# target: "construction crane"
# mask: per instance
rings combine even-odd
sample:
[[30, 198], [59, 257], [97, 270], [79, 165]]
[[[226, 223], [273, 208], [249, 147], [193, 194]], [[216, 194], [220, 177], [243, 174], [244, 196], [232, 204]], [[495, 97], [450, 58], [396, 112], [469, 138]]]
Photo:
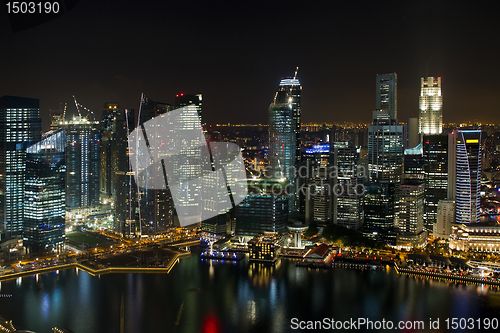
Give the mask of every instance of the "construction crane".
[[[93, 120], [95, 120], [95, 115], [92, 111], [81, 104], [77, 102], [76, 97], [73, 95], [74, 100], [76, 108], [80, 117], [82, 117], [79, 106], [85, 110], [90, 114], [93, 116]], [[87, 114], [86, 118], [87, 116], [87, 120], [88, 119], [88, 115]]]
[[64, 124], [65, 121], [65, 115], [67, 107], [67, 103], [65, 103], [63, 113], [62, 120]]

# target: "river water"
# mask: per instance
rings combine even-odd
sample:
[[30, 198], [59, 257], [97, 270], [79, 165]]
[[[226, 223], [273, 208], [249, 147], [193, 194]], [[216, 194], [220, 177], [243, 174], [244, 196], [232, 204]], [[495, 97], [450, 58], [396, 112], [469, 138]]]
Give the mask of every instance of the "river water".
[[[296, 332], [293, 322], [329, 319], [342, 320], [366, 318], [372, 321], [389, 320], [396, 322], [403, 320], [424, 320], [427, 332], [446, 332], [445, 318], [500, 318], [500, 292], [489, 287], [431, 280], [400, 275], [388, 266], [381, 271], [338, 268], [317, 270], [296, 267], [293, 261], [281, 260], [276, 265], [250, 264], [246, 259], [236, 263], [204, 261], [195, 253], [190, 257], [181, 260], [169, 274], [108, 274], [96, 277], [75, 268], [1, 282], [0, 315], [6, 319], [12, 319], [15, 326], [41, 333], [49, 333], [54, 326], [69, 328], [77, 333], [120, 332], [120, 309], [123, 294], [125, 332], [259, 332]], [[440, 318], [440, 330], [430, 330], [428, 322]]]

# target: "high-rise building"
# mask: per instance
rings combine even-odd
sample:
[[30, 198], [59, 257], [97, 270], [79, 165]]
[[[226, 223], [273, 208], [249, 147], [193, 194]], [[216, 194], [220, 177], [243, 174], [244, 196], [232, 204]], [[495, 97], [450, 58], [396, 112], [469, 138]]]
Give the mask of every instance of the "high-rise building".
[[370, 182], [365, 185], [364, 204], [364, 219], [363, 234], [367, 237], [383, 241], [390, 244], [395, 244], [396, 238], [396, 230], [394, 230], [395, 208], [394, 206], [396, 198], [396, 186], [394, 183], [384, 182]]
[[448, 182], [448, 200], [455, 200], [455, 219], [456, 223], [474, 223], [479, 222], [480, 216], [480, 191], [481, 169], [481, 130], [461, 130], [459, 129], [452, 132], [449, 137]]
[[391, 118], [387, 111], [375, 111], [373, 114], [373, 124], [368, 127], [368, 164], [370, 179], [373, 181], [380, 181], [399, 182], [401, 179], [403, 168], [404, 140], [403, 126], [397, 124], [397, 120]]
[[239, 236], [254, 236], [268, 232], [276, 232], [284, 235], [287, 231], [288, 215], [288, 196], [283, 194], [283, 188], [286, 183], [264, 179], [260, 180], [251, 181], [249, 189], [249, 195], [240, 204], [235, 207], [236, 225], [236, 230], [235, 234]]
[[6, 237], [20, 235], [23, 231], [23, 215], [25, 186], [26, 148], [36, 142], [40, 141], [41, 135], [41, 119], [39, 115], [39, 99], [10, 96], [4, 96], [0, 98], [0, 232], [5, 233]]
[[112, 226], [113, 230], [123, 235], [128, 235], [136, 233], [136, 215], [137, 197], [136, 188], [129, 160], [130, 153], [128, 145], [128, 135], [134, 128], [134, 110], [130, 109], [121, 110], [117, 103], [105, 103], [101, 121], [102, 144], [101, 147], [101, 171], [100, 175], [101, 197], [103, 203], [109, 203], [111, 207], [112, 219]]
[[435, 77], [426, 77], [428, 78], [421, 77], [421, 91], [419, 101], [420, 114], [419, 117], [419, 130], [420, 134], [434, 135], [442, 133], [443, 124], [442, 123], [442, 115], [443, 117], [442, 103], [441, 77], [433, 78]]
[[425, 176], [424, 166], [425, 162], [423, 155], [422, 143], [415, 147], [406, 149], [404, 151], [404, 179], [416, 179], [423, 180]]
[[200, 120], [202, 119], [202, 94], [186, 94], [180, 93], [182, 94], [177, 94], [175, 98], [174, 108], [177, 109], [186, 106], [190, 105], [194, 105], [195, 106], [199, 116]]
[[296, 165], [301, 159], [301, 99], [302, 87], [300, 83], [295, 74], [295, 78], [286, 78], [281, 80], [279, 86], [276, 98], [277, 102], [280, 103], [290, 104], [292, 112], [292, 119], [295, 126], [292, 130], [295, 135], [295, 155]]
[[76, 116], [65, 124], [67, 145], [66, 152], [66, 208], [69, 220], [87, 222], [87, 217], [94, 214], [99, 211], [99, 199], [101, 160], [101, 137], [97, 121], [90, 121], [86, 118], [80, 116]]
[[398, 231], [397, 245], [405, 246], [421, 244], [425, 237], [423, 216], [424, 208], [424, 201], [425, 183], [420, 180], [412, 179], [414, 180], [408, 180], [401, 184], [397, 185], [395, 209], [395, 226]]
[[31, 253], [54, 251], [62, 251], [65, 241], [65, 207], [66, 203], [65, 184], [66, 171], [65, 156], [66, 139], [64, 130], [47, 132], [41, 141], [27, 148], [24, 202], [24, 243]]
[[113, 126], [116, 116], [120, 109], [118, 103], [105, 103], [100, 123], [101, 135], [101, 159], [100, 182], [100, 187], [101, 197], [107, 202], [111, 197], [111, 193], [112, 169], [111, 165], [112, 161], [111, 157], [113, 136]]
[[444, 135], [423, 135], [423, 152], [425, 177], [424, 178], [426, 185], [425, 196], [424, 219], [424, 223], [426, 230], [433, 232], [434, 225], [437, 221], [438, 202], [447, 198], [448, 178], [448, 136]]
[[333, 219], [334, 223], [348, 228], [357, 229], [361, 228], [364, 219], [363, 206], [363, 185], [366, 180], [361, 177], [363, 174], [359, 172], [359, 151], [352, 143], [346, 142], [334, 142], [333, 147], [335, 165], [337, 169], [337, 179], [333, 196]]
[[377, 74], [376, 79], [376, 110], [383, 111], [387, 111], [389, 114], [391, 119], [397, 119], [397, 73], [390, 73], [388, 74]]
[[276, 94], [274, 101], [269, 107], [269, 151], [270, 173], [271, 178], [275, 179], [286, 180], [289, 184], [289, 190], [287, 194], [289, 195], [289, 203], [288, 207], [291, 213], [295, 212], [297, 205], [296, 193], [295, 189], [296, 185], [296, 149], [297, 145], [296, 120], [294, 113], [293, 97], [290, 89], [285, 89], [283, 85]]
[[[174, 220], [174, 209], [172, 195], [168, 187], [165, 189], [152, 189], [138, 188], [138, 217], [140, 225], [139, 232], [141, 235], [152, 234], [162, 231], [169, 227], [173, 226]], [[172, 105], [166, 103], [156, 102], [144, 95], [143, 95], [139, 112], [137, 126], [140, 127], [146, 122], [173, 109]], [[150, 157], [148, 152], [136, 151], [132, 148], [130, 158], [149, 159]], [[155, 132], [147, 133], [150, 141], [155, 140], [161, 140], [162, 133], [161, 128], [155, 128]], [[154, 171], [149, 168], [145, 170], [145, 177], [154, 177]]]

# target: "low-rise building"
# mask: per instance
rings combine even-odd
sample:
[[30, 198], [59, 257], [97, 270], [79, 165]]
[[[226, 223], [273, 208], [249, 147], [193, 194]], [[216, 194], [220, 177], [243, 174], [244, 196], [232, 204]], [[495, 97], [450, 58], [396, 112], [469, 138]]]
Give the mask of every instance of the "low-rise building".
[[460, 224], [452, 225], [452, 233], [450, 239], [450, 248], [461, 251], [500, 252], [500, 226], [496, 225], [492, 226], [487, 226], [479, 224], [470, 225]]

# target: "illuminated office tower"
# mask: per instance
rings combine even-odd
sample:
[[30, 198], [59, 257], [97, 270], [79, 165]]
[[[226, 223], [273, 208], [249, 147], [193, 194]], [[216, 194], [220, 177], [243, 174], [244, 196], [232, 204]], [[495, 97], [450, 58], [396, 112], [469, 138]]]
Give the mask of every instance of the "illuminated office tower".
[[395, 244], [396, 238], [396, 230], [394, 230], [395, 208], [394, 206], [396, 194], [396, 184], [387, 182], [372, 182], [365, 184], [364, 205], [364, 219], [363, 232], [364, 236], [391, 244]]
[[334, 159], [337, 170], [336, 192], [333, 197], [333, 219], [334, 223], [348, 228], [357, 229], [361, 228], [364, 219], [363, 206], [364, 179], [360, 176], [364, 175], [358, 172], [359, 164], [359, 151], [351, 142], [335, 142], [333, 145]]
[[425, 184], [422, 180], [412, 179], [411, 180], [407, 180], [402, 184], [397, 185], [395, 208], [395, 226], [398, 231], [397, 241], [397, 245], [406, 246], [415, 246], [421, 244], [425, 239], [423, 215], [424, 211], [424, 200]]
[[65, 158], [65, 151], [66, 139], [64, 130], [46, 132], [41, 141], [27, 148], [26, 153], [26, 169], [24, 202], [24, 244], [28, 249], [30, 253], [37, 253], [63, 250], [65, 239], [65, 175], [66, 171]]
[[314, 192], [310, 194], [313, 206], [312, 213], [312, 220], [317, 223], [324, 224], [331, 221], [332, 215], [332, 191], [333, 179], [330, 178], [330, 173], [328, 169], [323, 167], [315, 168], [313, 176], [309, 186], [314, 186]]
[[302, 87], [297, 77], [297, 73], [295, 73], [295, 78], [286, 78], [281, 80], [279, 86], [277, 94], [276, 99], [278, 103], [285, 103], [290, 104], [292, 112], [292, 117], [294, 125], [293, 131], [295, 135], [295, 157], [296, 165], [301, 159], [301, 97]]
[[438, 203], [447, 198], [448, 178], [448, 135], [423, 135], [423, 152], [425, 177], [424, 178], [426, 184], [425, 197], [424, 219], [424, 223], [426, 230], [433, 231], [435, 223], [437, 223], [437, 215]]
[[103, 112], [101, 119], [101, 131], [102, 135], [101, 156], [101, 170], [100, 174], [101, 198], [103, 203], [109, 203], [111, 207], [112, 217], [112, 226], [113, 230], [123, 235], [127, 235], [134, 234], [136, 230], [136, 218], [135, 213], [137, 202], [137, 197], [136, 188], [129, 161], [130, 154], [128, 144], [128, 134], [135, 128], [134, 123], [134, 110], [130, 109], [126, 109], [122, 110], [117, 103], [106, 103]]
[[[172, 197], [169, 188], [165, 189], [150, 189], [138, 188], [138, 218], [140, 222], [139, 232], [141, 235], [152, 234], [162, 231], [169, 227], [173, 226], [174, 220], [174, 207]], [[172, 110], [172, 105], [167, 103], [156, 102], [143, 95], [138, 116], [138, 127], [142, 126], [147, 121]], [[156, 138], [161, 137], [161, 128], [157, 128], [155, 133], [147, 133], [150, 142]], [[139, 156], [133, 149], [131, 158], [150, 158], [150, 156]], [[152, 177], [151, 170], [145, 170], [145, 177]]]
[[442, 133], [442, 100], [441, 77], [436, 78], [432, 77], [425, 78], [421, 77], [421, 91], [419, 101], [420, 114], [419, 117], [419, 133], [426, 135], [434, 135]]
[[25, 188], [26, 148], [36, 142], [40, 141], [41, 135], [41, 119], [39, 115], [39, 99], [10, 96], [4, 96], [0, 98], [0, 232], [9, 237], [22, 234], [23, 228], [23, 213]]
[[397, 73], [390, 73], [388, 74], [377, 74], [376, 79], [376, 110], [389, 112], [390, 118], [393, 119], [397, 119]]
[[190, 105], [194, 105], [195, 106], [201, 121], [202, 117], [202, 94], [185, 94], [181, 93], [176, 95], [175, 100], [174, 108], [177, 109], [186, 106]]
[[240, 236], [254, 236], [268, 232], [276, 232], [283, 235], [287, 232], [288, 216], [288, 205], [289, 199], [287, 195], [283, 195], [281, 189], [284, 184], [277, 181], [264, 179], [260, 180], [253, 180], [249, 182], [249, 193], [245, 199], [235, 207], [236, 227], [235, 235]]
[[475, 223], [479, 222], [480, 216], [480, 191], [481, 169], [481, 130], [455, 130], [449, 135], [448, 178], [448, 200], [455, 200], [455, 219], [456, 223]]
[[66, 149], [66, 209], [68, 214], [68, 218], [73, 221], [88, 222], [88, 217], [99, 211], [99, 183], [100, 179], [99, 175], [101, 167], [100, 165], [101, 157], [100, 151], [101, 145], [101, 137], [97, 121], [90, 121], [86, 118], [80, 116], [76, 116], [65, 124], [67, 148]]
[[277, 179], [281, 181], [287, 181], [289, 185], [287, 194], [289, 197], [289, 207], [290, 213], [294, 212], [296, 207], [296, 201], [295, 185], [296, 179], [295, 175], [296, 157], [296, 126], [294, 116], [293, 105], [285, 101], [292, 101], [292, 97], [286, 97], [290, 94], [290, 90], [284, 90], [277, 93], [273, 103], [269, 107], [269, 152], [270, 170], [267, 174], [273, 179]]
[[104, 202], [110, 200], [111, 196], [111, 187], [112, 175], [111, 168], [112, 161], [111, 157], [113, 136], [113, 126], [116, 116], [120, 109], [118, 103], [105, 103], [100, 123], [101, 135], [101, 159], [100, 182], [100, 192]]
[[387, 111], [375, 111], [373, 114], [373, 124], [368, 127], [368, 168], [371, 181], [379, 181], [400, 182], [403, 170], [404, 141], [403, 126], [397, 124], [397, 120], [391, 118]]
[[418, 144], [416, 147], [410, 148], [404, 150], [404, 179], [416, 179], [423, 180], [425, 177], [425, 170], [424, 172], [425, 165], [425, 161], [423, 155], [423, 151], [422, 144]]

